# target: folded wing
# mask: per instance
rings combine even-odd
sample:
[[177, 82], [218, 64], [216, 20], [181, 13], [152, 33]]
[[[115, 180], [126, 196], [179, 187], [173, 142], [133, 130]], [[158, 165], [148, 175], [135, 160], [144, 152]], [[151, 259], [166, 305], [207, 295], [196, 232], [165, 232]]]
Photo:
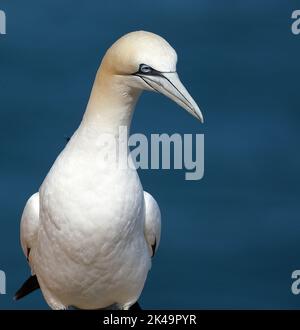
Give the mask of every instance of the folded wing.
[[146, 240], [149, 246], [150, 254], [153, 257], [157, 250], [160, 242], [161, 232], [161, 214], [158, 205], [153, 197], [148, 193], [144, 191], [145, 207], [145, 229], [144, 231]]

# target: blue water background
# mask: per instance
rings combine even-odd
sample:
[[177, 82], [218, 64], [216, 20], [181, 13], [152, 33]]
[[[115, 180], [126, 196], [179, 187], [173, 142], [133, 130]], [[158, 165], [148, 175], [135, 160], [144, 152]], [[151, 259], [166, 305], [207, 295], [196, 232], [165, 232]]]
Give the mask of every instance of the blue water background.
[[70, 135], [77, 127], [84, 111], [96, 70], [105, 51], [116, 39], [127, 32], [142, 29], [158, 33], [167, 39], [179, 53], [178, 71], [182, 80], [201, 107], [205, 118], [205, 125], [201, 124], [167, 99], [151, 93], [142, 96], [134, 117], [132, 132], [151, 133], [201, 133], [205, 135], [205, 177], [200, 181], [184, 181], [184, 171], [139, 171], [144, 189], [153, 194], [161, 207], [163, 226], [161, 245], [140, 301], [145, 308], [300, 308], [300, 297], [291, 293], [291, 272], [300, 268], [300, 157], [299, 146], [300, 138], [299, 75], [300, 36], [291, 34], [291, 14], [294, 9], [300, 9], [299, 1], [232, 1], [187, 0], [141, 1], [70, 1], [47, 0], [42, 1], [0, 1], [0, 9], [5, 10], [7, 17], [7, 34], [0, 37], [0, 267], [7, 274], [7, 295], [0, 295], [0, 309], [48, 309], [39, 291], [19, 302], [12, 302], [12, 294], [30, 273], [19, 244], [19, 221], [26, 199], [37, 190], [56, 157], [65, 144], [64, 137]]

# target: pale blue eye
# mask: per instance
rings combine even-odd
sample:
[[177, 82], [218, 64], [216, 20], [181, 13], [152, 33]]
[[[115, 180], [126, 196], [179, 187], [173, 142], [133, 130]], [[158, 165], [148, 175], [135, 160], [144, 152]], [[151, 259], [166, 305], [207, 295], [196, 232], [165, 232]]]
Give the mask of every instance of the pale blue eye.
[[144, 73], [146, 74], [151, 72], [152, 70], [152, 68], [150, 66], [143, 64], [140, 66], [140, 72]]

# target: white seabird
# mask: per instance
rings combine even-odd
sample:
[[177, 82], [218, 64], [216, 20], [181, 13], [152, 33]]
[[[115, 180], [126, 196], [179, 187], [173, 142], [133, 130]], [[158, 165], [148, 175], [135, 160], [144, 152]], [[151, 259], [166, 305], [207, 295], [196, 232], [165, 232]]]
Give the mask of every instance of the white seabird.
[[21, 219], [21, 245], [33, 273], [14, 297], [18, 299], [40, 287], [47, 303], [53, 309], [66, 309], [69, 305], [82, 309], [97, 309], [115, 306], [120, 309], [128, 309], [137, 302], [143, 288], [151, 263], [151, 258], [159, 247], [161, 226], [161, 217], [159, 208], [154, 198], [142, 188], [139, 178], [134, 168], [118, 168], [118, 160], [111, 162], [109, 167], [103, 167], [103, 153], [110, 153], [110, 146], [102, 143], [99, 136], [103, 133], [116, 137], [120, 126], [125, 126], [129, 129], [136, 102], [143, 90], [156, 91], [165, 95], [177, 103], [202, 122], [202, 115], [197, 105], [180, 81], [176, 72], [177, 54], [170, 44], [159, 36], [149, 32], [140, 31], [127, 34], [115, 42], [106, 53], [97, 74], [82, 122], [53, 165], [37, 193], [28, 200]]

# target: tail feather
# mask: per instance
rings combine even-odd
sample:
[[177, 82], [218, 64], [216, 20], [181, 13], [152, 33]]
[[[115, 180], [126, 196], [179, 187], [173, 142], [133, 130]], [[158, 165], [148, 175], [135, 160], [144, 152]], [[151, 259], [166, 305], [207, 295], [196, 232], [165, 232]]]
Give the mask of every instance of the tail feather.
[[30, 276], [16, 293], [14, 297], [14, 300], [18, 300], [29, 294], [34, 291], [40, 288], [36, 275], [32, 275], [34, 276]]
[[[28, 278], [17, 292], [15, 293], [14, 300], [18, 300], [29, 294], [34, 291], [40, 288], [36, 275], [33, 275]], [[135, 311], [139, 310], [143, 310], [142, 309], [137, 301], [135, 304], [130, 307], [130, 310], [135, 310]], [[114, 308], [109, 308], [112, 309]]]

